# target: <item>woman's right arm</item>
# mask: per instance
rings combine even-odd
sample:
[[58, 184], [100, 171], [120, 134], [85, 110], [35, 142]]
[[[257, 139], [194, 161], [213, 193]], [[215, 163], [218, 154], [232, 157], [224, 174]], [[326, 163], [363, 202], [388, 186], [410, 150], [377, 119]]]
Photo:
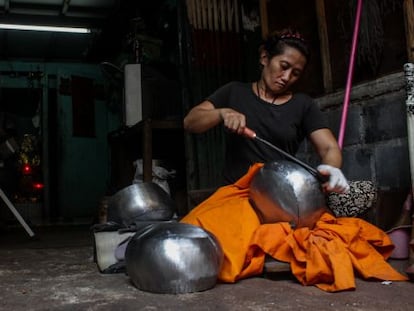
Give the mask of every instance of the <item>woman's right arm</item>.
[[221, 114], [220, 109], [216, 109], [214, 105], [209, 101], [204, 101], [191, 109], [184, 119], [184, 129], [190, 132], [195, 133], [202, 133], [215, 126], [222, 122], [222, 118]]
[[202, 133], [215, 126], [223, 122], [226, 128], [233, 132], [242, 133], [246, 125], [246, 121], [244, 115], [230, 108], [217, 108], [209, 101], [205, 101], [191, 109], [184, 119], [184, 129], [190, 132], [195, 133]]

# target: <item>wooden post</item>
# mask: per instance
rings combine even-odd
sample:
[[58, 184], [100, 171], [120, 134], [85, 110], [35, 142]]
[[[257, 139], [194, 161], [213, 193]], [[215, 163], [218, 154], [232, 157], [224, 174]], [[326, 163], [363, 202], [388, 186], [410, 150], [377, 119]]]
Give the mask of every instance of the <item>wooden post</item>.
[[226, 13], [228, 25], [228, 30], [231, 31], [233, 30], [232, 19], [232, 15], [231, 0], [227, 0], [226, 5]]
[[201, 0], [200, 2], [201, 20], [201, 28], [199, 29], [206, 30], [207, 28], [207, 22], [208, 24], [207, 15], [207, 5], [206, 0]]
[[221, 30], [222, 32], [226, 31], [226, 26], [225, 13], [224, 15], [225, 9], [225, 0], [220, 0], [220, 6], [219, 13], [221, 20]]
[[196, 20], [194, 4], [193, 1], [195, 0], [186, 0], [187, 13], [189, 22], [191, 26], [192, 24], [193, 28], [196, 23]]
[[143, 146], [143, 181], [146, 182], [151, 182], [152, 180], [152, 126], [151, 122], [152, 123], [151, 119], [147, 119], [143, 121], [143, 142], [142, 140]]
[[213, 4], [213, 8], [214, 24], [214, 32], [219, 31], [220, 27], [219, 26], [219, 12], [218, 5], [219, 5], [216, 0], [215, 2], [214, 0]]
[[260, 15], [262, 34], [262, 38], [264, 39], [268, 36], [269, 32], [268, 18], [267, 5], [267, 0], [260, 0]]
[[213, 4], [211, 0], [207, 2], [207, 28], [209, 31], [213, 31], [214, 28], [213, 23]]
[[325, 11], [325, 5], [324, 0], [316, 0], [315, 2], [316, 12], [318, 24], [318, 30], [320, 42], [320, 46], [321, 58], [323, 74], [323, 80], [324, 88], [325, 92], [332, 92], [333, 90], [332, 73], [330, 60], [329, 43]]
[[233, 7], [234, 12], [235, 26], [235, 32], [238, 33], [239, 33], [239, 9], [240, 5], [237, 0], [234, 0]]
[[407, 54], [408, 62], [414, 62], [414, 9], [413, 0], [404, 0], [403, 9], [404, 7], [404, 16], [405, 28], [406, 38]]

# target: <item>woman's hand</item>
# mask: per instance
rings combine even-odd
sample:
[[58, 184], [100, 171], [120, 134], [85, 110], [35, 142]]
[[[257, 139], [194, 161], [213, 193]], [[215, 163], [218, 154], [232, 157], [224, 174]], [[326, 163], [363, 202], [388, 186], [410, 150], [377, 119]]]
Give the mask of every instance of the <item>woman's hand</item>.
[[223, 122], [224, 126], [230, 131], [238, 134], [242, 134], [246, 125], [246, 118], [244, 114], [240, 113], [233, 109], [229, 108], [216, 108], [210, 101], [205, 101], [192, 108], [189, 113], [185, 117], [183, 123], [184, 129], [190, 132], [197, 133], [202, 133], [215, 126]]
[[347, 180], [340, 169], [326, 164], [322, 164], [317, 167], [317, 169], [322, 175], [329, 176], [329, 180], [323, 185], [324, 189], [330, 192], [345, 193], [349, 191], [349, 185]]
[[235, 133], [242, 134], [246, 125], [246, 119], [245, 115], [234, 110], [229, 108], [224, 108], [220, 109], [220, 115], [224, 125], [228, 130]]

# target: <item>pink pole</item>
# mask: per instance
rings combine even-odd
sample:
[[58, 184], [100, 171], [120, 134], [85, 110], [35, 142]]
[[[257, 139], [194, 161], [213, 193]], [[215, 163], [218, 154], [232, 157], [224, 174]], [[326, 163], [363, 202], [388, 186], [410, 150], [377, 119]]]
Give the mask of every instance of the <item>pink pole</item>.
[[359, 32], [360, 20], [362, 8], [362, 0], [358, 0], [356, 16], [353, 36], [351, 52], [349, 64], [347, 80], [344, 98], [343, 108], [341, 121], [338, 141], [339, 147], [342, 149], [346, 124], [351, 90], [355, 59], [355, 55], [356, 51], [358, 35]]

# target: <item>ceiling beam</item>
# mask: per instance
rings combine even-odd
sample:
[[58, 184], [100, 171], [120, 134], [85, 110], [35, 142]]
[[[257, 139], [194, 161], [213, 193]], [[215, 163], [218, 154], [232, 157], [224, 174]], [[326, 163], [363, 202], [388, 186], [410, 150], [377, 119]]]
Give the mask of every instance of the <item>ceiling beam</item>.
[[8, 3], [8, 9], [6, 13], [11, 14], [29, 15], [50, 16], [55, 16], [64, 15], [76, 17], [95, 18], [106, 18], [111, 12], [111, 8], [105, 7], [92, 7], [70, 6], [70, 12], [69, 9], [70, 0], [64, 0], [63, 5], [39, 4], [17, 3], [10, 6], [9, 1], [5, 1], [5, 11], [6, 9], [6, 2]]
[[61, 13], [62, 15], [66, 15], [67, 11], [68, 12], [71, 0], [63, 0]]
[[101, 28], [105, 21], [104, 19], [92, 19], [84, 17], [80, 18], [79, 17], [59, 16], [24, 15], [20, 14], [15, 14], [11, 13], [2, 17], [1, 20], [2, 23], [16, 24], [33, 25], [56, 26], [80, 27], [97, 28]]
[[5, 0], [4, 5], [4, 10], [7, 14], [9, 12], [10, 6], [10, 0]]

